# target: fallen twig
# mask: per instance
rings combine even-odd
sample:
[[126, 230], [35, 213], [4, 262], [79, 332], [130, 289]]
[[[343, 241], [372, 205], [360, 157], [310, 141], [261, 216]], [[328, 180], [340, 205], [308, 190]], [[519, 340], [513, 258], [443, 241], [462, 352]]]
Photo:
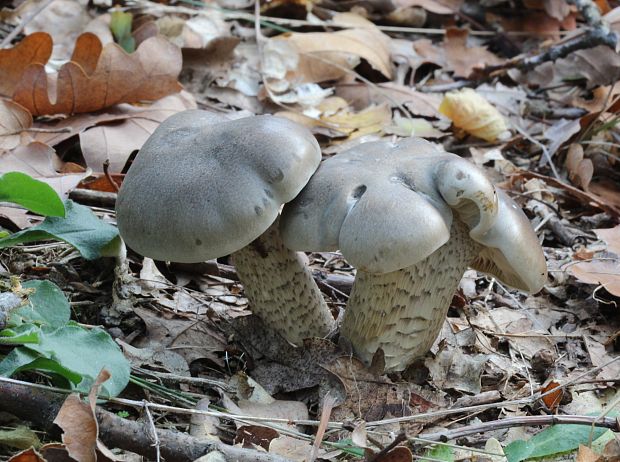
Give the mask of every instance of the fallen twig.
[[474, 434], [511, 427], [565, 424], [575, 424], [601, 427], [610, 429], [614, 431], [620, 431], [620, 425], [616, 419], [610, 418], [602, 418], [595, 416], [565, 415], [544, 415], [540, 416], [531, 416], [509, 417], [504, 419], [492, 421], [461, 427], [456, 429], [430, 433], [423, 433], [419, 436], [427, 440], [438, 441], [445, 441], [452, 440]]
[[[186, 434], [169, 430], [156, 429], [162, 459], [181, 462], [193, 461], [205, 454], [214, 451], [222, 453], [227, 460], [267, 462], [289, 462], [289, 459], [270, 453], [230, 446], [217, 441], [199, 439]], [[55, 433], [53, 422], [63, 401], [63, 397], [51, 391], [33, 387], [13, 381], [0, 381], [0, 410], [12, 414], [21, 419], [28, 420], [41, 427], [48, 432]], [[151, 459], [156, 459], [158, 448], [153, 446], [153, 427], [147, 422], [140, 422], [128, 420], [97, 407], [96, 413], [99, 426], [99, 439], [109, 447], [127, 450]]]
[[585, 33], [549, 47], [549, 48], [541, 53], [532, 56], [520, 55], [497, 65], [486, 66], [475, 73], [480, 78], [496, 77], [511, 69], [518, 69], [522, 71], [530, 70], [548, 61], [553, 61], [567, 56], [571, 53], [579, 50], [592, 48], [600, 45], [604, 45], [614, 49], [618, 41], [618, 35], [612, 31], [602, 19], [598, 7], [590, 0], [567, 0], [567, 2], [576, 6], [589, 27]]

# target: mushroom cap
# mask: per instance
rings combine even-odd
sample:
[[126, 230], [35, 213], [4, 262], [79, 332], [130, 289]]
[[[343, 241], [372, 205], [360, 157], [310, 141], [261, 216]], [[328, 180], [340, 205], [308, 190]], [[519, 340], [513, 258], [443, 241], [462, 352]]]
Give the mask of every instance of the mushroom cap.
[[286, 119], [269, 116], [259, 116], [233, 120], [205, 111], [191, 110], [175, 114], [162, 123], [145, 143], [128, 172], [119, 192], [116, 210], [120, 233], [131, 248], [150, 258], [183, 262], [198, 262], [229, 254], [247, 245], [263, 233], [275, 220], [282, 204], [294, 198], [304, 186], [320, 162], [321, 154], [317, 141], [307, 129]]
[[[530, 277], [524, 274], [532, 269], [528, 264], [536, 261], [537, 269], [545, 266], [542, 251], [527, 219], [521, 210], [513, 207], [504, 194], [501, 203], [492, 184], [473, 164], [455, 155], [441, 151], [429, 142], [418, 138], [411, 138], [394, 144], [385, 141], [365, 143], [324, 161], [302, 192], [284, 208], [280, 223], [283, 242], [291, 249], [309, 251], [341, 250], [345, 258], [360, 270], [372, 273], [387, 273], [413, 265], [429, 256], [449, 240], [454, 214], [469, 227], [470, 238], [495, 250], [486, 250], [479, 267], [510, 285], [531, 290], [539, 285], [540, 275]], [[492, 263], [498, 250], [504, 261]]]
[[403, 268], [427, 257], [449, 240], [453, 216], [451, 210], [439, 193], [433, 177], [433, 172], [437, 163], [457, 157], [443, 152], [427, 141], [417, 138], [412, 138], [396, 144], [384, 141], [365, 143], [324, 161], [308, 184], [296, 199], [284, 208], [280, 223], [282, 238], [288, 247], [295, 250], [320, 251], [340, 249], [347, 260], [359, 269], [375, 273], [384, 273]]
[[547, 281], [547, 267], [544, 255], [538, 239], [527, 218], [521, 209], [506, 193], [498, 188], [499, 209], [497, 219], [492, 227], [483, 235], [475, 239], [485, 246], [475, 260], [469, 265], [474, 269], [494, 276], [505, 283], [518, 289], [533, 293], [538, 292]]

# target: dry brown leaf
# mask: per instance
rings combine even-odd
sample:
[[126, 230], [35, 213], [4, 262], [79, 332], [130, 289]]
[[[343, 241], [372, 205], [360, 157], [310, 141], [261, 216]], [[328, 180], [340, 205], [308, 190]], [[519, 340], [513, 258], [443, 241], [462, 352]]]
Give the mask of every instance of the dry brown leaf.
[[513, 16], [504, 15], [498, 17], [492, 14], [487, 14], [488, 20], [493, 22], [498, 21], [506, 31], [518, 31], [528, 33], [529, 35], [543, 39], [557, 39], [561, 28], [569, 30], [576, 28], [574, 13], [569, 15], [561, 21], [551, 17], [544, 11], [537, 11], [528, 11], [528, 15], [511, 15]]
[[252, 448], [253, 445], [260, 446], [267, 451], [272, 440], [280, 436], [278, 432], [272, 428], [258, 425], [244, 425], [238, 428], [234, 440], [234, 444], [240, 444], [244, 447]]
[[413, 460], [413, 456], [410, 450], [406, 447], [402, 446], [399, 446], [378, 457], [374, 459], [377, 462], [410, 462]]
[[36, 33], [27, 36], [20, 42], [12, 48], [4, 49], [0, 49], [0, 94], [8, 96], [12, 95], [22, 76], [27, 67], [32, 64], [45, 64], [50, 58], [52, 51], [52, 39], [47, 33]]
[[463, 0], [394, 0], [393, 2], [395, 6], [400, 7], [419, 6], [430, 12], [438, 14], [453, 14], [459, 11]]
[[[562, 399], [563, 395], [563, 390], [558, 382], [554, 381], [550, 381], [547, 385], [545, 385], [541, 391], [549, 394], [545, 394], [542, 399], [548, 409], [555, 413]], [[552, 392], [551, 390], [556, 390]]]
[[[339, 357], [324, 365], [325, 369], [335, 376], [344, 387], [346, 394], [345, 401], [333, 409], [331, 420], [338, 421], [361, 418], [367, 421], [381, 420], [387, 415], [399, 416], [408, 415], [416, 412], [423, 413], [435, 408], [440, 405], [439, 398], [423, 390], [416, 385], [405, 382], [395, 383], [385, 376], [378, 376], [373, 374], [357, 359], [353, 357]], [[414, 429], [419, 423], [414, 423], [409, 429]]]
[[207, 359], [217, 364], [223, 364], [222, 358], [215, 353], [226, 351], [226, 338], [207, 321], [197, 323], [194, 319], [180, 318], [165, 319], [151, 310], [135, 307], [135, 313], [145, 322], [147, 333], [137, 341], [135, 346], [139, 348], [147, 348], [151, 347], [156, 350], [162, 348], [173, 350], [184, 358], [188, 364], [199, 359]]
[[594, 229], [594, 231], [598, 237], [607, 243], [607, 249], [615, 254], [620, 255], [620, 225], [613, 228], [603, 229]]
[[569, 146], [566, 158], [565, 165], [569, 175], [569, 179], [574, 183], [579, 186], [586, 192], [593, 177], [594, 167], [591, 159], [584, 159], [584, 152], [583, 147], [579, 144], [574, 143]]
[[62, 440], [72, 458], [80, 462], [97, 462], [96, 453], [98, 430], [97, 422], [93, 411], [89, 405], [82, 400], [78, 394], [72, 394], [67, 397], [60, 410], [54, 422], [63, 429], [63, 433]]
[[6, 218], [11, 222], [19, 229], [25, 229], [30, 227], [34, 225], [40, 221], [34, 216], [28, 213], [28, 211], [22, 208], [13, 207], [9, 206], [0, 206], [0, 217]]
[[354, 107], [359, 109], [367, 107], [372, 104], [378, 104], [385, 103], [389, 105], [393, 108], [404, 106], [411, 114], [424, 117], [439, 118], [444, 118], [438, 111], [442, 99], [441, 95], [432, 93], [424, 93], [414, 90], [413, 88], [391, 82], [387, 82], [374, 86], [370, 86], [363, 84], [343, 84], [337, 86], [336, 94], [346, 100], [351, 102]]
[[[316, 83], [340, 78], [359, 63], [359, 58], [364, 59], [375, 69], [388, 78], [392, 78], [392, 68], [389, 43], [389, 37], [381, 32], [373, 23], [353, 14], [341, 14], [334, 17], [334, 24], [354, 26], [352, 28], [333, 32], [287, 33], [271, 39], [265, 44], [263, 52], [263, 71], [271, 88], [278, 93], [301, 83]], [[285, 85], [283, 79], [290, 84]]]
[[139, 150], [148, 138], [163, 120], [174, 114], [184, 110], [196, 108], [196, 103], [190, 94], [182, 92], [161, 99], [148, 106], [133, 106], [126, 104], [119, 106], [118, 110], [127, 114], [122, 121], [110, 124], [102, 123], [94, 127], [79, 133], [80, 142], [86, 165], [96, 171], [102, 171], [102, 166], [105, 161], [109, 161], [109, 171], [114, 173], [121, 172], [132, 152]]
[[51, 39], [45, 33], [38, 33], [28, 37], [13, 49], [0, 51], [0, 81], [7, 79], [8, 84], [1, 86], [2, 93], [11, 97], [35, 115], [64, 113], [69, 114], [95, 111], [120, 103], [157, 99], [180, 90], [180, 85], [176, 79], [181, 69], [182, 60], [180, 50], [162, 37], [153, 37], [143, 42], [134, 53], [128, 54], [115, 44], [109, 44], [104, 47], [94, 34], [86, 33], [78, 37], [71, 61], [62, 66], [57, 75], [47, 76], [42, 58], [48, 55], [48, 51], [51, 46]]
[[584, 339], [592, 365], [596, 367], [601, 367], [608, 364], [597, 373], [597, 378], [602, 379], [609, 379], [613, 380], [620, 377], [620, 362], [611, 362], [614, 356], [608, 352], [606, 346], [590, 337], [590, 336], [584, 335]]
[[351, 139], [367, 134], [380, 132], [391, 122], [392, 112], [386, 104], [372, 105], [358, 112], [352, 110], [344, 99], [337, 97], [329, 97], [317, 106], [320, 116], [316, 118], [309, 117], [297, 112], [287, 111], [278, 112], [276, 115], [293, 120], [312, 129], [326, 128], [326, 131], [317, 130], [329, 136], [346, 136]]
[[453, 70], [455, 75], [461, 77], [469, 77], [476, 68], [481, 68], [487, 65], [495, 65], [499, 64], [503, 61], [484, 47], [470, 47], [466, 44], [469, 33], [467, 29], [450, 28], [446, 31], [444, 42], [445, 56], [449, 69]]
[[[570, 7], [565, 0], [544, 0], [543, 5], [545, 12], [551, 17], [559, 21], [563, 21], [571, 12]], [[537, 0], [536, 3], [541, 3]]]
[[620, 89], [615, 85], [613, 86], [603, 86], [597, 87], [592, 90], [592, 98], [587, 99], [582, 97], [577, 97], [571, 100], [571, 105], [584, 109], [591, 113], [595, 113], [606, 110], [614, 102], [615, 98], [620, 93]]
[[32, 115], [22, 106], [12, 101], [0, 97], [0, 150], [8, 150], [16, 147], [21, 143], [20, 131], [31, 127], [33, 122]]
[[10, 151], [0, 152], [0, 172], [17, 171], [27, 174], [50, 185], [61, 197], [67, 197], [69, 191], [73, 189], [84, 177], [88, 176], [89, 172], [63, 174], [57, 173], [63, 169], [63, 164], [51, 147], [45, 144], [36, 141], [27, 145], [18, 147]]
[[620, 262], [616, 260], [596, 260], [585, 262], [580, 262], [569, 267], [568, 271], [581, 282], [592, 284], [601, 285], [610, 293], [616, 296], [620, 296]]
[[567, 57], [556, 60], [555, 63], [544, 63], [533, 70], [523, 74], [515, 70], [509, 71], [509, 75], [518, 82], [541, 87], [560, 85], [564, 82], [578, 78], [583, 78], [587, 88], [591, 88], [614, 84], [620, 68], [620, 54], [606, 46], [601, 45], [595, 47], [570, 53]]
[[468, 88], [464, 88], [463, 90], [448, 92], [445, 96], [438, 110], [451, 120], [456, 127], [460, 128], [473, 135], [490, 142], [506, 137], [509, 133], [504, 119], [497, 109], [493, 106], [483, 97], [472, 89]]
[[412, 42], [411, 44], [415, 51], [423, 58], [425, 63], [432, 63], [439, 67], [444, 67], [446, 64], [446, 57], [444, 48], [436, 44], [431, 39], [419, 39]]
[[52, 37], [53, 43], [52, 60], [64, 61], [69, 59], [75, 40], [85, 29], [91, 20], [86, 4], [82, 2], [77, 3], [73, 0], [53, 0], [48, 6], [41, 11], [37, 11], [40, 2], [23, 2], [19, 9], [20, 18], [33, 17], [25, 26], [24, 31], [26, 35], [38, 32], [46, 32]]
[[446, 344], [444, 348], [433, 358], [428, 358], [425, 362], [426, 367], [428, 368], [433, 379], [433, 383], [441, 389], [451, 388], [469, 393], [476, 394], [480, 393], [481, 387], [481, 377], [485, 364], [489, 359], [489, 355], [479, 354], [464, 354], [461, 348]]
[[98, 425], [95, 413], [97, 396], [100, 385], [110, 378], [109, 372], [103, 369], [99, 374], [89, 392], [88, 403], [84, 402], [78, 394], [72, 394], [67, 397], [54, 421], [63, 431], [62, 439], [68, 453], [72, 458], [79, 462], [98, 462], [97, 451], [102, 451], [106, 456], [109, 451], [98, 440]]
[[576, 462], [597, 462], [603, 457], [594, 451], [590, 448], [584, 445], [580, 445], [576, 459]]
[[274, 453], [296, 462], [306, 462], [311, 460], [312, 446], [309, 442], [288, 436], [282, 435], [271, 440], [269, 444], [269, 452]]

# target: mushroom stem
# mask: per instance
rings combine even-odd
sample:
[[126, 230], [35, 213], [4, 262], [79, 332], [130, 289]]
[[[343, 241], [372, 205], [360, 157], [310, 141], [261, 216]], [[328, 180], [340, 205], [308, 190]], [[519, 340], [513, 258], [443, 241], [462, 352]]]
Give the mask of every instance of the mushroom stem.
[[464, 272], [478, 254], [482, 247], [470, 238], [468, 228], [461, 222], [454, 220], [449, 241], [425, 259], [403, 269], [383, 274], [372, 274], [359, 270], [346, 309], [340, 333], [350, 341], [356, 353], [366, 364], [370, 364], [376, 351], [381, 348], [384, 353], [386, 371], [402, 371], [417, 358], [427, 353], [440, 332], [454, 293]]
[[300, 344], [304, 338], [327, 336], [335, 327], [335, 322], [308, 267], [304, 262], [301, 254], [285, 247], [281, 240], [277, 219], [262, 235], [250, 244], [231, 255], [253, 312], [260, 316], [267, 323], [276, 327], [291, 343]]

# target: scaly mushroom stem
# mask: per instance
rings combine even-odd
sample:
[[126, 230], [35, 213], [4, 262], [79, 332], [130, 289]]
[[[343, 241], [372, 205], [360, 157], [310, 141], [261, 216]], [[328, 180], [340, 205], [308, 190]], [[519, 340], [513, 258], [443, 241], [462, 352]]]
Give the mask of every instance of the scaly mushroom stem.
[[267, 231], [249, 245], [232, 254], [233, 260], [249, 301], [251, 310], [284, 335], [290, 342], [299, 345], [304, 338], [315, 337], [326, 337], [335, 327], [335, 322], [317, 286], [309, 269], [305, 264], [300, 254], [285, 247], [281, 240], [277, 219]]
[[340, 333], [350, 341], [356, 353], [366, 364], [370, 363], [376, 351], [383, 348], [386, 372], [403, 370], [417, 358], [427, 353], [441, 330], [453, 295], [463, 274], [482, 248], [469, 237], [469, 230], [463, 223], [454, 220], [450, 240], [427, 258], [411, 266], [396, 271], [383, 274], [374, 274], [358, 271], [346, 310]]

